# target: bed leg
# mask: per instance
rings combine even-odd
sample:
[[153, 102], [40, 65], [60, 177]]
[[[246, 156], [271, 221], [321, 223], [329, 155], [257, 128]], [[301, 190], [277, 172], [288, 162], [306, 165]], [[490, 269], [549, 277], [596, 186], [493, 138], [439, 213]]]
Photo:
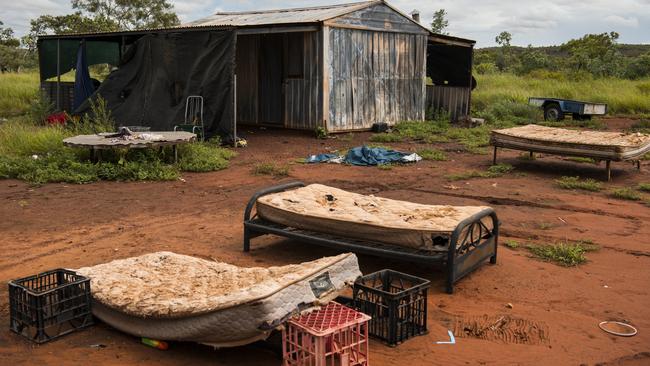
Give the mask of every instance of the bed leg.
[[244, 236], [243, 251], [245, 252], [249, 252], [250, 250], [250, 235], [249, 230], [245, 228], [244, 231]]
[[494, 146], [493, 159], [493, 165], [496, 165], [497, 155], [497, 146]]
[[454, 290], [453, 285], [453, 281], [451, 277], [448, 277], [446, 287], [446, 293], [449, 294], [453, 294]]
[[606, 167], [607, 181], [611, 181], [611, 162], [612, 161], [608, 160], [606, 162]]
[[531, 151], [530, 150], [529, 155], [530, 160], [534, 160], [535, 158], [534, 153], [535, 152]]
[[636, 162], [636, 166], [637, 170], [641, 171], [640, 170], [640, 166], [641, 166], [640, 160], [637, 160]]

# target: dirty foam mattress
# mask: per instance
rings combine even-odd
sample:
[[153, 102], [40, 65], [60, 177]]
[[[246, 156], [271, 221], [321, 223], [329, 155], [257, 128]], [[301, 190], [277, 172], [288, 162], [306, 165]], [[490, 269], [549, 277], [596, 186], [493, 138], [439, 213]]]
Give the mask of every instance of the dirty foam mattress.
[[355, 254], [349, 253], [294, 265], [264, 268], [257, 267], [249, 268], [167, 252], [158, 252], [137, 257], [118, 260], [76, 270], [80, 274], [90, 278], [93, 301], [93, 314], [106, 323], [120, 330], [137, 336], [163, 340], [192, 341], [219, 347], [237, 346], [266, 338], [270, 332], [290, 316], [302, 311], [308, 311], [328, 302], [361, 275]]
[[[428, 205], [358, 194], [319, 184], [312, 184], [307, 186], [287, 191], [265, 195], [257, 199], [257, 213], [261, 218], [271, 222], [305, 230], [394, 245], [431, 251], [446, 251], [449, 244], [449, 238], [460, 222], [482, 211], [488, 207], [469, 206]], [[486, 221], [486, 225], [491, 229], [491, 224]]]
[[527, 151], [533, 151], [559, 155], [590, 157], [595, 159], [619, 161], [636, 159], [650, 152], [650, 135], [639, 133], [631, 133], [573, 130], [548, 127], [531, 124], [529, 125], [497, 130], [492, 130], [490, 142], [494, 146]]

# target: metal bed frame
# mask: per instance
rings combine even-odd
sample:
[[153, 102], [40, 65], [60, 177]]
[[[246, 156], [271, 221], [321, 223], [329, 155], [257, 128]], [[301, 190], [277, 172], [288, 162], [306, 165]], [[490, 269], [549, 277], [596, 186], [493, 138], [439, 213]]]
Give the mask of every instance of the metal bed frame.
[[[453, 285], [462, 278], [476, 269], [488, 258], [492, 264], [496, 264], [499, 229], [499, 223], [495, 210], [487, 208], [472, 216], [460, 222], [452, 233], [449, 242], [449, 249], [445, 252], [434, 252], [376, 242], [367, 241], [295, 228], [271, 222], [258, 217], [256, 213], [251, 217], [258, 198], [270, 194], [305, 186], [304, 182], [291, 182], [267, 188], [256, 192], [251, 198], [246, 207], [244, 215], [244, 235], [243, 252], [250, 252], [250, 242], [252, 238], [268, 234], [272, 234], [307, 243], [358, 253], [433, 265], [444, 265], [446, 269], [446, 293], [453, 294]], [[492, 220], [492, 229], [488, 229], [482, 221], [486, 216]]]

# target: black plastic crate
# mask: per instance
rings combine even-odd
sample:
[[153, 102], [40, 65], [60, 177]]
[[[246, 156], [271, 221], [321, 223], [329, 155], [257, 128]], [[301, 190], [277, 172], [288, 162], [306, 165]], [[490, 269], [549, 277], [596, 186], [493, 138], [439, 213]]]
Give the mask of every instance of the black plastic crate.
[[383, 270], [358, 278], [353, 287], [353, 307], [362, 312], [372, 317], [369, 323], [369, 334], [384, 341], [390, 345], [395, 346], [409, 338], [427, 333], [427, 294], [430, 284], [428, 280], [391, 270]]
[[9, 282], [10, 314], [10, 329], [15, 332], [37, 343], [43, 343], [82, 328], [92, 325], [90, 280], [71, 271], [63, 269], [57, 269]]

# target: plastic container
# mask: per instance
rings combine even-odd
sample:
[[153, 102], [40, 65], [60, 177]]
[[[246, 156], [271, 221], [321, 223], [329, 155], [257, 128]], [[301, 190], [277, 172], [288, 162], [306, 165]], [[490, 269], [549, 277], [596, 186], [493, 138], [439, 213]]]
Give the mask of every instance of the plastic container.
[[385, 342], [390, 346], [394, 346], [412, 337], [427, 333], [427, 293], [431, 282], [425, 279], [395, 271], [386, 269], [358, 278], [353, 287], [353, 307], [358, 310], [372, 317], [369, 326], [369, 334]]
[[369, 316], [335, 302], [331, 302], [319, 310], [299, 316], [288, 321], [282, 334], [283, 340], [283, 366], [332, 366], [337, 365], [356, 366], [369, 366], [368, 326]]
[[71, 271], [63, 269], [57, 269], [9, 282], [10, 320], [10, 329], [36, 343], [43, 343], [82, 328], [92, 325], [90, 280]]

